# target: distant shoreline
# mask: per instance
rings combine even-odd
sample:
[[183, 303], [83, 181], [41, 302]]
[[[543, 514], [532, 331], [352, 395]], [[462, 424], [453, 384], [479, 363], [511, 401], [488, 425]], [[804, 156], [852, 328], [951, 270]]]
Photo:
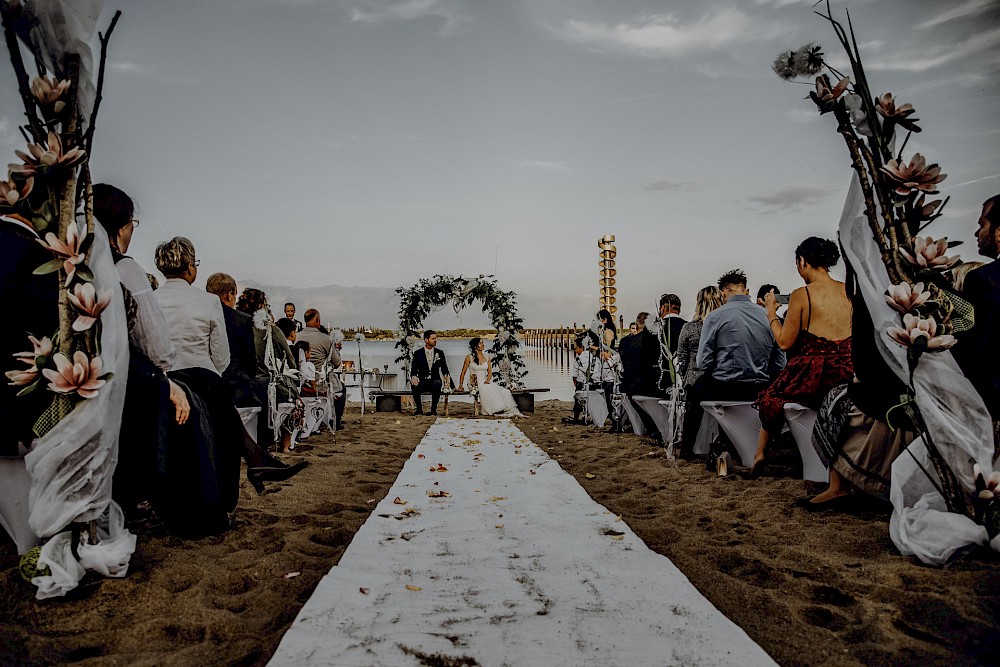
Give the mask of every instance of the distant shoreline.
[[[480, 337], [491, 338], [497, 335], [496, 329], [450, 329], [448, 330], [435, 330], [439, 340], [454, 339], [470, 339], [474, 337]], [[347, 340], [355, 337], [357, 333], [364, 333], [366, 340], [398, 340], [393, 332], [388, 330], [378, 329], [342, 329]]]

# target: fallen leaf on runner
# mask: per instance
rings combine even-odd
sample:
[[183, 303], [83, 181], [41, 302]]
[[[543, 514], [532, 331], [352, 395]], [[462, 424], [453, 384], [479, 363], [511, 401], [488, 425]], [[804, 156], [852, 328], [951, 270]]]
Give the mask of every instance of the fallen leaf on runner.
[[396, 497], [393, 502], [394, 504], [401, 505], [405, 505], [406, 501], [402, 501], [400, 497]]
[[479, 489], [473, 491], [476, 493], [481, 493], [481, 490], [477, 490]]
[[440, 482], [436, 481], [432, 484], [437, 485], [439, 485], [439, 483]]
[[536, 471], [532, 469], [532, 470], [529, 471], [530, 474], [535, 475], [536, 473]]
[[437, 450], [438, 451], [440, 452], [444, 450], [443, 449], [442, 447], [438, 447]]
[[468, 440], [467, 439], [466, 444], [471, 445], [478, 444], [482, 444], [480, 440], [474, 439], [472, 440]]
[[625, 536], [619, 535], [610, 535], [612, 536], [608, 536], [613, 540], [623, 540], [623, 537]]
[[450, 492], [442, 491], [432, 491], [428, 490], [427, 493], [428, 497], [434, 498], [449, 497], [451, 496]]
[[298, 571], [293, 571], [295, 572], [290, 572], [284, 575], [284, 578], [289, 579], [294, 578], [300, 575], [302, 573]]
[[422, 587], [407, 584], [405, 587], [407, 590], [414, 591], [421, 591]]
[[443, 472], [448, 471], [448, 468], [443, 465], [439, 463], [437, 467], [431, 469], [432, 471]]
[[596, 475], [591, 473], [586, 473], [585, 476], [588, 479], [592, 479], [596, 478]]
[[373, 498], [372, 499], [368, 499], [366, 502], [366, 504], [372, 504], [376, 502], [377, 502], [377, 500]]
[[365, 587], [360, 587], [359, 590], [360, 593], [366, 595], [370, 594], [370, 589]]
[[504, 524], [497, 524], [495, 527], [498, 529], [502, 529], [504, 528]]
[[521, 454], [521, 450], [519, 449], [515, 449], [515, 454]]
[[622, 516], [620, 515], [618, 515], [615, 520], [615, 522], [621, 522], [622, 520]]
[[423, 459], [426, 458], [425, 455], [421, 454], [418, 454], [417, 458], [419, 459]]
[[494, 496], [490, 498], [490, 502], [495, 502], [504, 500], [508, 499], [506, 497]]

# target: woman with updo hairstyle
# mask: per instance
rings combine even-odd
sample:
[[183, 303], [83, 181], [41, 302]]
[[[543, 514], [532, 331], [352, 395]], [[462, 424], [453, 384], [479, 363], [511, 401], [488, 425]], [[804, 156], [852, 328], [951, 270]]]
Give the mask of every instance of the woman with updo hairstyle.
[[485, 351], [485, 343], [480, 337], [474, 337], [469, 342], [470, 354], [465, 358], [457, 389], [458, 393], [464, 391], [466, 373], [469, 373], [469, 391], [474, 400], [474, 414], [478, 415], [480, 406], [484, 414], [508, 417], [521, 416], [511, 393], [508, 389], [493, 382], [493, 373], [490, 360]]
[[799, 245], [795, 252], [796, 269], [806, 285], [793, 291], [790, 296], [784, 323], [777, 317], [778, 302], [773, 291], [766, 294], [764, 300], [772, 335], [780, 348], [788, 353], [789, 361], [771, 385], [760, 394], [755, 404], [759, 409], [762, 427], [759, 435], [758, 448], [751, 471], [751, 478], [759, 476], [765, 457], [766, 448], [772, 436], [779, 433], [784, 423], [784, 404], [797, 403], [816, 410], [828, 391], [853, 379], [851, 338], [852, 306], [843, 283], [832, 278], [828, 271], [840, 260], [840, 251], [833, 241], [810, 236]]

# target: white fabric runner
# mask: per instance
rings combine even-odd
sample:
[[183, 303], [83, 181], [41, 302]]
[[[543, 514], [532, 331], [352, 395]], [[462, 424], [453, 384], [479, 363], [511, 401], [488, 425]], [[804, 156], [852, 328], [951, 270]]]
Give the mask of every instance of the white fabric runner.
[[[668, 559], [653, 552], [625, 524], [588, 496], [581, 486], [507, 420], [437, 420], [414, 451], [390, 491], [356, 535], [339, 563], [325, 576], [280, 643], [270, 665], [419, 665], [432, 655], [477, 665], [774, 665], [770, 657], [737, 626], [715, 609]], [[443, 491], [448, 497], [428, 497]]]

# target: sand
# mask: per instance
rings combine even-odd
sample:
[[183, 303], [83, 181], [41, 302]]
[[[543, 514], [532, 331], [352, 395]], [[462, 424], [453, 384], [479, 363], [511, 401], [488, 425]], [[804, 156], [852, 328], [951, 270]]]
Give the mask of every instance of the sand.
[[[568, 404], [544, 400], [535, 413], [517, 421], [520, 428], [577, 479], [595, 500], [621, 516], [653, 550], [670, 558], [711, 601], [782, 665], [995, 664], [1000, 651], [1000, 561], [989, 551], [975, 551], [946, 569], [929, 568], [897, 554], [888, 537], [888, 514], [878, 508], [852, 515], [811, 514], [792, 506], [792, 501], [819, 487], [794, 478], [790, 469], [774, 468], [775, 474], [753, 482], [739, 477], [715, 478], [701, 465], [667, 463], [662, 451], [631, 435], [617, 436], [559, 422], [569, 411]], [[137, 526], [138, 546], [127, 578], [86, 583], [72, 599], [35, 602], [32, 587], [19, 577], [15, 549], [4, 537], [0, 550], [0, 664], [187, 665], [264, 665], [319, 580], [338, 560], [355, 533], [387, 490], [432, 421], [430, 417], [367, 413], [361, 425], [356, 409], [348, 409], [348, 428], [334, 441], [327, 433], [312, 438], [293, 455], [312, 464], [290, 482], [270, 485], [261, 497], [244, 481], [235, 529], [222, 536], [189, 542], [167, 535], [154, 523]], [[458, 405], [457, 414], [468, 417], [471, 406]]]

